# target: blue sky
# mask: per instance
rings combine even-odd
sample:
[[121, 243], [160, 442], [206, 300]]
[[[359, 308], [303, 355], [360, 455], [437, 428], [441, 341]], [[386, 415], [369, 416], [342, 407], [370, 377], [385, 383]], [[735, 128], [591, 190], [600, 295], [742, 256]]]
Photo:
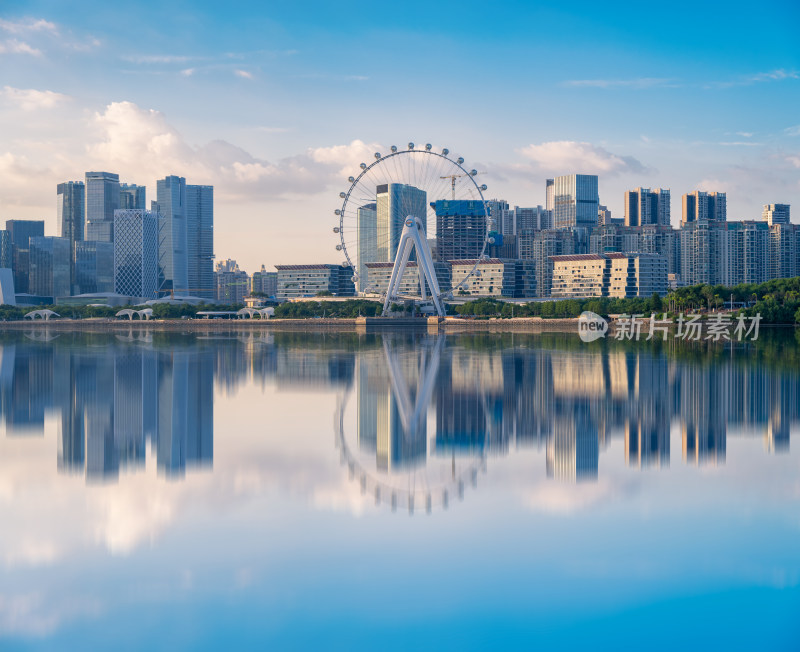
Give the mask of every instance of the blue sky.
[[680, 219], [680, 195], [696, 188], [728, 191], [729, 219], [757, 219], [764, 202], [800, 203], [800, 48], [797, 44], [800, 7], [791, 2], [675, 4], [646, 8], [638, 3], [572, 3], [558, 8], [528, 3], [307, 3], [129, 2], [124, 6], [10, 1], [0, 8], [0, 143], [0, 219], [44, 217], [55, 234], [55, 184], [94, 168], [117, 170], [125, 180], [153, 187], [156, 177], [181, 173], [190, 182], [216, 185], [216, 257], [236, 257], [249, 272], [266, 263], [337, 261], [330, 219], [345, 177], [376, 148], [411, 140], [449, 147], [485, 172], [490, 194], [521, 206], [544, 203], [544, 178], [572, 172], [599, 173], [601, 200], [621, 217], [623, 190], [641, 185], [672, 188], [674, 224]]

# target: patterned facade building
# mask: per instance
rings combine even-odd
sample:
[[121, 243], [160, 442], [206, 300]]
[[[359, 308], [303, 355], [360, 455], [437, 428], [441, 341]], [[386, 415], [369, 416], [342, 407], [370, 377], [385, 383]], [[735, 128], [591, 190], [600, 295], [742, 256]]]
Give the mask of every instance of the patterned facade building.
[[156, 212], [139, 209], [115, 210], [114, 221], [114, 290], [119, 295], [143, 298], [147, 300], [156, 298], [159, 287], [159, 225], [160, 215]]

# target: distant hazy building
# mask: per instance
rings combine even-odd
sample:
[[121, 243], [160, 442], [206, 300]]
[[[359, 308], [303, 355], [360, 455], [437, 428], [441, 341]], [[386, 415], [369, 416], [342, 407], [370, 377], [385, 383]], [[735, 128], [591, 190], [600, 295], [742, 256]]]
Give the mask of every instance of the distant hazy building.
[[114, 242], [81, 241], [74, 244], [74, 272], [73, 281], [75, 294], [111, 293], [115, 292]]
[[71, 242], [66, 238], [38, 236], [29, 239], [29, 257], [28, 294], [57, 298], [71, 295]]
[[790, 204], [768, 204], [763, 206], [762, 219], [772, 226], [775, 224], [790, 224]]
[[128, 184], [124, 183], [120, 185], [120, 209], [140, 209], [144, 210], [147, 208], [146, 203], [146, 190], [145, 186], [141, 186], [134, 184]]
[[579, 226], [588, 228], [592, 228], [597, 224], [599, 204], [598, 185], [598, 177], [594, 175], [571, 174], [557, 177], [554, 181], [553, 227], [557, 229]]
[[85, 172], [86, 218], [85, 240], [112, 242], [114, 235], [114, 211], [120, 208], [120, 187], [118, 174], [105, 172]]
[[341, 265], [327, 264], [309, 265], [276, 265], [277, 273], [277, 299], [283, 301], [292, 298], [317, 296], [320, 292], [329, 293], [335, 296], [355, 296], [355, 287], [352, 280], [352, 269]]
[[670, 190], [658, 188], [652, 191], [647, 187], [625, 192], [624, 203], [624, 226], [639, 226], [655, 224], [670, 225]]
[[253, 273], [251, 279], [251, 292], [254, 294], [263, 295], [269, 297], [274, 297], [277, 293], [277, 272], [268, 272], [263, 264], [261, 270]]
[[209, 185], [186, 185], [186, 192], [187, 266], [188, 294], [209, 299], [215, 298], [216, 291], [213, 265], [214, 253], [214, 187]]
[[44, 237], [44, 221], [34, 220], [7, 220], [6, 227], [11, 247], [12, 267], [16, 293], [29, 293], [28, 285], [29, 263], [29, 241], [31, 237]]
[[592, 254], [557, 256], [552, 257], [553, 264], [551, 296], [562, 298], [607, 297], [623, 298], [630, 297], [648, 297], [655, 293], [662, 295], [667, 294], [667, 262], [663, 256], [644, 254], [631, 254], [612, 253], [604, 255]]
[[682, 224], [704, 221], [726, 222], [727, 218], [727, 214], [726, 193], [720, 192], [713, 192], [695, 191], [683, 195], [682, 200]]
[[161, 224], [159, 240], [159, 260], [160, 266], [159, 289], [170, 289], [188, 294], [188, 250], [186, 205], [187, 201], [185, 178], [172, 175], [157, 181], [157, 195], [156, 208], [163, 219]]
[[116, 210], [114, 221], [114, 291], [120, 295], [154, 299], [158, 290], [159, 216], [157, 212], [136, 209]]
[[427, 211], [426, 192], [410, 185], [393, 183], [376, 186], [376, 196], [377, 228], [376, 232], [378, 260], [389, 262], [394, 262], [405, 219], [409, 216], [417, 217], [421, 220], [423, 227], [427, 227]]
[[453, 259], [478, 257], [481, 253], [486, 236], [486, 226], [487, 218], [483, 202], [470, 200], [438, 200], [431, 203], [436, 215], [436, 259], [445, 262]]
[[[529, 297], [536, 297], [536, 283], [535, 266], [531, 261], [516, 259], [508, 259], [488, 258], [478, 261], [474, 259], [449, 261], [451, 266], [451, 285], [453, 289], [467, 278], [465, 285], [458, 289], [458, 293], [463, 292], [471, 296], [500, 296], [512, 298]], [[467, 277], [477, 262], [477, 273]]]
[[217, 264], [215, 273], [216, 289], [216, 300], [220, 303], [228, 305], [234, 305], [243, 303], [244, 297], [250, 292], [250, 280], [246, 272], [240, 269], [238, 264], [235, 260], [227, 259]]

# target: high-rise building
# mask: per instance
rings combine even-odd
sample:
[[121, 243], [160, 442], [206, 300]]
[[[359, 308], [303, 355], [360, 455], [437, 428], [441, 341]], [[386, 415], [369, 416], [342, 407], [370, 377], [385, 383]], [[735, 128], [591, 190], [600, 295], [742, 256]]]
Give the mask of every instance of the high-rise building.
[[74, 243], [74, 266], [73, 287], [75, 294], [113, 293], [115, 284], [114, 271], [114, 243], [109, 242], [83, 241]]
[[186, 185], [185, 178], [172, 175], [157, 181], [157, 197], [156, 208], [162, 219], [159, 240], [159, 262], [160, 266], [159, 289], [170, 289], [186, 293], [188, 289], [188, 250], [186, 204]]
[[218, 263], [216, 267], [215, 277], [216, 285], [216, 300], [220, 303], [228, 305], [234, 305], [243, 303], [244, 296], [247, 296], [250, 286], [250, 280], [246, 272], [240, 269], [237, 262], [231, 259], [227, 259]]
[[598, 226], [603, 226], [612, 224], [612, 215], [611, 210], [607, 206], [603, 205], [599, 205], [598, 210]]
[[120, 187], [118, 174], [105, 172], [85, 172], [86, 216], [85, 240], [112, 242], [114, 234], [114, 211], [120, 208]]
[[269, 297], [274, 297], [277, 293], [277, 272], [270, 272], [266, 271], [266, 267], [262, 263], [261, 270], [253, 273], [251, 280], [251, 292], [254, 294], [263, 295]]
[[624, 203], [625, 213], [624, 222], [625, 226], [640, 226], [653, 224], [670, 225], [670, 190], [658, 188], [652, 191], [648, 188], [641, 188], [631, 191], [626, 191]]
[[159, 226], [159, 215], [155, 212], [138, 209], [116, 210], [114, 221], [114, 291], [120, 295], [150, 299], [156, 298], [158, 288]]
[[778, 222], [769, 226], [769, 247], [768, 278], [770, 279], [794, 277], [800, 275], [800, 225]]
[[377, 244], [378, 260], [394, 262], [402, 231], [406, 217], [411, 216], [419, 218], [424, 228], [427, 229], [427, 213], [426, 192], [410, 185], [393, 183], [380, 185], [376, 188], [377, 236]]
[[378, 246], [377, 204], [374, 202], [361, 205], [357, 210], [357, 234], [358, 284], [357, 288], [358, 292], [366, 291], [368, 283], [368, 271], [366, 266], [367, 262], [386, 262], [385, 257], [381, 259]]
[[679, 232], [670, 226], [655, 224], [649, 224], [644, 226], [630, 227], [613, 223], [609, 225], [602, 225], [595, 229], [590, 237], [589, 253], [599, 254], [612, 253], [645, 253], [662, 255], [668, 260], [668, 274], [680, 274], [680, 243]]
[[120, 209], [137, 209], [146, 210], [146, 190], [145, 186], [141, 186], [134, 184], [128, 184], [124, 183], [120, 185]]
[[726, 193], [720, 192], [713, 192], [696, 191], [682, 195], [682, 219], [681, 224], [703, 221], [725, 222], [727, 218]]
[[436, 215], [436, 259], [443, 262], [455, 259], [475, 258], [481, 254], [486, 236], [486, 215], [483, 202], [470, 200], [439, 200], [430, 203]]
[[554, 179], [546, 179], [546, 202], [545, 209], [552, 212], [554, 210], [555, 202], [555, 183]]
[[[75, 244], [84, 240], [85, 226], [85, 183], [80, 181], [72, 182], [57, 184], [57, 207], [58, 227], [60, 235], [70, 241], [73, 252]], [[75, 285], [74, 257], [71, 262], [71, 285]]]
[[11, 248], [12, 268], [16, 293], [28, 293], [29, 253], [29, 241], [31, 237], [44, 237], [44, 221], [34, 220], [7, 220], [6, 229], [9, 235]]
[[213, 227], [214, 209], [213, 186], [207, 185], [186, 185], [187, 266], [188, 294], [209, 299], [215, 298], [216, 292], [213, 263], [214, 256]]
[[594, 175], [571, 174], [557, 177], [554, 181], [554, 193], [553, 224], [554, 228], [584, 227], [589, 228], [596, 226], [598, 219], [599, 202], [598, 187], [598, 177]]
[[13, 251], [11, 239], [11, 236], [8, 230], [2, 229], [4, 230], [0, 230], [0, 268], [12, 269], [13, 265]]
[[680, 235], [681, 285], [707, 284], [733, 286], [743, 283], [760, 283], [766, 281], [770, 274], [770, 251], [777, 252], [781, 248], [773, 243], [771, 248], [771, 230], [768, 224], [762, 221], [729, 222], [703, 220], [681, 224]]
[[567, 229], [548, 229], [539, 231], [531, 230], [522, 230], [518, 236], [518, 248], [520, 259], [533, 260], [536, 279], [537, 296], [542, 297], [550, 296], [552, 277], [553, 264], [551, 256], [579, 253], [579, 238], [575, 230]]
[[29, 245], [29, 259], [28, 294], [57, 298], [71, 295], [71, 253], [72, 243], [66, 238], [38, 236], [30, 238]]
[[85, 223], [85, 184], [81, 181], [72, 181], [57, 184], [57, 209], [58, 227], [60, 236], [68, 239], [73, 243], [84, 239]]
[[507, 234], [504, 230], [504, 235], [518, 235], [523, 229], [530, 229], [539, 230], [552, 228], [552, 211], [545, 209], [541, 205], [534, 207], [523, 207], [515, 206], [513, 210], [508, 211], [508, 220], [510, 221], [511, 229]]
[[[488, 211], [488, 216], [491, 224], [490, 231], [494, 231], [498, 233], [513, 235], [513, 224], [509, 219], [509, 204], [505, 200], [499, 199], [493, 199], [491, 200], [486, 200], [485, 204]], [[505, 230], [507, 227], [508, 231]]]
[[763, 206], [762, 219], [772, 226], [775, 224], [790, 224], [790, 204], [768, 204]]

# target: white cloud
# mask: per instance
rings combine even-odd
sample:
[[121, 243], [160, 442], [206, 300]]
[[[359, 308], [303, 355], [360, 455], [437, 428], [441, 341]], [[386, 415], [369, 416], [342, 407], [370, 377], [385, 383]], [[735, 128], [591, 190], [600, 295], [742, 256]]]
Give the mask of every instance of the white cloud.
[[57, 27], [55, 23], [41, 19], [29, 19], [21, 21], [11, 21], [0, 19], [0, 30], [15, 34], [20, 34], [28, 32], [35, 32], [48, 31], [53, 33], [57, 32]]
[[789, 136], [800, 136], [800, 125], [794, 125], [796, 126], [789, 127], [784, 130], [784, 133]]
[[536, 168], [541, 171], [554, 174], [565, 173], [582, 173], [612, 175], [633, 172], [640, 173], [645, 171], [646, 167], [633, 157], [614, 154], [602, 147], [585, 142], [567, 141], [552, 141], [537, 145], [533, 144], [519, 150], [522, 155], [533, 163]]
[[41, 50], [33, 47], [27, 43], [16, 39], [11, 39], [1, 42], [0, 43], [0, 54], [24, 54], [34, 56], [41, 56], [42, 54]]
[[711, 82], [705, 85], [706, 88], [715, 88], [722, 89], [740, 86], [745, 86], [759, 83], [800, 79], [800, 71], [795, 70], [777, 69], [776, 70], [758, 73], [742, 76], [736, 79], [725, 81], [719, 81]]
[[253, 74], [247, 71], [239, 69], [237, 69], [233, 71], [235, 75], [241, 78], [248, 79], [252, 79], [254, 78]]
[[68, 96], [55, 92], [46, 90], [42, 91], [31, 89], [20, 89], [8, 86], [4, 86], [0, 92], [0, 97], [4, 98], [7, 102], [26, 111], [53, 108], [58, 105], [67, 100]]

